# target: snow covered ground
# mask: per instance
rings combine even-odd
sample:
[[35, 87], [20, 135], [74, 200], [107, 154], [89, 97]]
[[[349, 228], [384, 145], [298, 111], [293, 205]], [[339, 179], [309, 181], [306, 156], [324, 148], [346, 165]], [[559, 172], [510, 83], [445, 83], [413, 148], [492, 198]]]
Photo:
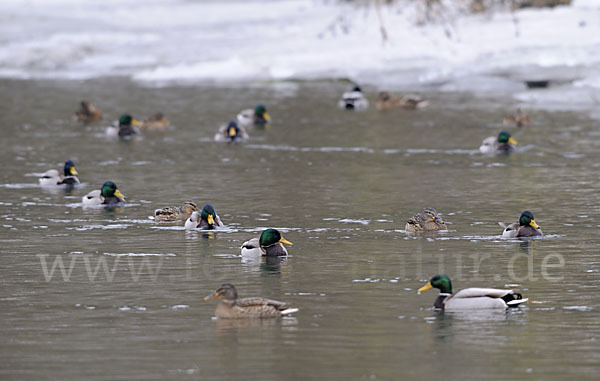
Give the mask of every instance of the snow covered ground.
[[[261, 81], [348, 78], [359, 83], [387, 89], [453, 91], [510, 94], [520, 101], [545, 107], [571, 108], [575, 107], [594, 108], [600, 101], [600, 0], [574, 0], [572, 6], [474, 15], [461, 14], [449, 7], [443, 16], [444, 21], [418, 25], [419, 9], [411, 2], [402, 1], [382, 8], [382, 19], [390, 37], [386, 43], [382, 41], [375, 6], [359, 8], [332, 0], [217, 0], [211, 1], [165, 0], [1, 0], [0, 5], [0, 77], [28, 79], [83, 79], [107, 76], [124, 76], [149, 85], [208, 82], [234, 84]], [[523, 80], [550, 80], [550, 88], [543, 91], [527, 91]]]

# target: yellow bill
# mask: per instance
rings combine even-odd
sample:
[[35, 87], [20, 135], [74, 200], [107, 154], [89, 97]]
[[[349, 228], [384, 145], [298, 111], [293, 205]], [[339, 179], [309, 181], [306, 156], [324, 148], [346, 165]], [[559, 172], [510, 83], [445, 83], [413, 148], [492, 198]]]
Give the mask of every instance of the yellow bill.
[[132, 125], [140, 127], [143, 124], [135, 119], [132, 119], [131, 123]]
[[207, 220], [210, 225], [214, 225], [214, 219], [212, 214], [209, 214]]
[[126, 198], [117, 188], [114, 193], [114, 195], [122, 199], [125, 199]]
[[282, 237], [281, 237], [279, 241], [281, 243], [283, 243], [291, 246], [292, 245], [294, 244]]
[[531, 220], [530, 225], [531, 226], [535, 228], [535, 229], [539, 229], [540, 228], [538, 224], [534, 221], [536, 220]]
[[431, 282], [428, 282], [427, 284], [419, 289], [418, 288], [418, 293], [420, 293], [431, 289], [434, 287], [431, 284]]
[[519, 143], [512, 137], [511, 136], [508, 140], [508, 144], [509, 143], [513, 145], [517, 145]]
[[271, 120], [271, 119], [270, 115], [266, 112], [263, 114], [263, 118], [267, 121], [270, 122]]
[[236, 136], [236, 129], [234, 127], [230, 127], [228, 133], [230, 137], [232, 137]]
[[69, 173], [72, 175], [77, 175], [78, 173], [75, 168], [76, 167], [71, 167]]

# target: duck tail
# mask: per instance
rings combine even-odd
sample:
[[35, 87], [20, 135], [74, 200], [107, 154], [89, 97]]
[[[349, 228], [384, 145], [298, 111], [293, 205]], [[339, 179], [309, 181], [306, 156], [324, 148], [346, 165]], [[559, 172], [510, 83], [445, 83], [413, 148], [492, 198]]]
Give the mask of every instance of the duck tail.
[[287, 315], [298, 312], [300, 310], [297, 308], [287, 308], [287, 309], [280, 311], [280, 312], [282, 316]]
[[523, 303], [529, 302], [527, 298], [523, 299], [521, 294], [517, 293], [510, 293], [506, 295], [502, 297], [502, 298], [509, 307], [515, 307]]
[[499, 225], [504, 229], [506, 229], [507, 225], [506, 224], [502, 222], [498, 222]]

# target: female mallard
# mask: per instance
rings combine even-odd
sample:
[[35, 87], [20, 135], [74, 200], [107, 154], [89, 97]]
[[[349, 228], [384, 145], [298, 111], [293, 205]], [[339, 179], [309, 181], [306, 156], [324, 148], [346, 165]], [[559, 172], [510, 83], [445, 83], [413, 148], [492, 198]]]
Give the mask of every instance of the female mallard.
[[218, 318], [277, 318], [297, 312], [298, 308], [289, 308], [287, 303], [281, 302], [260, 297], [255, 297], [238, 299], [237, 291], [234, 285], [229, 283], [223, 283], [215, 292], [215, 293], [204, 298], [204, 301], [209, 301], [215, 299], [221, 299], [216, 308], [215, 315]]
[[114, 122], [111, 126], [107, 127], [106, 131], [106, 135], [111, 136], [116, 136], [124, 138], [133, 136], [139, 133], [138, 127], [141, 126], [141, 123], [133, 118], [128, 114], [124, 114], [119, 118], [118, 122]]
[[286, 256], [289, 254], [283, 244], [293, 245], [291, 242], [282, 237], [278, 230], [270, 228], [262, 232], [259, 238], [254, 238], [243, 243], [241, 247], [241, 252], [242, 256]]
[[88, 122], [102, 120], [102, 115], [101, 110], [92, 104], [87, 101], [83, 100], [80, 104], [80, 108], [76, 111], [74, 115], [74, 119], [80, 121]]
[[421, 96], [413, 94], [409, 94], [401, 96], [395, 95], [391, 95], [387, 92], [379, 92], [376, 102], [376, 109], [380, 111], [400, 108], [405, 109], [413, 109], [422, 108], [426, 107], [429, 103], [428, 101], [424, 100]]
[[218, 131], [215, 135], [214, 140], [218, 142], [229, 142], [227, 143], [236, 142], [246, 141], [249, 137], [244, 127], [240, 126], [233, 120], [226, 125], [221, 126]]
[[184, 226], [186, 230], [196, 229], [211, 230], [220, 227], [224, 226], [220, 218], [216, 213], [213, 206], [209, 204], [205, 204], [201, 211], [202, 212], [194, 211], [186, 221]]
[[73, 186], [80, 184], [79, 180], [76, 176], [78, 173], [72, 160], [67, 160], [64, 165], [63, 171], [63, 175], [59, 174], [58, 170], [52, 169], [45, 172], [39, 180], [40, 186], [52, 186], [65, 184]]
[[528, 237], [543, 236], [540, 226], [535, 222], [533, 213], [529, 211], [524, 211], [521, 215], [518, 222], [516, 222], [507, 226], [503, 223], [499, 222], [500, 226], [504, 228], [502, 235], [503, 238], [511, 238]]
[[412, 233], [423, 231], [430, 231], [447, 230], [447, 227], [434, 208], [428, 207], [423, 210], [423, 213], [418, 213], [416, 214], [408, 220], [405, 226], [405, 231]]
[[482, 144], [479, 148], [482, 153], [487, 154], [507, 154], [514, 151], [517, 144], [517, 141], [513, 138], [509, 132], [505, 131], [501, 131], [497, 138], [493, 137], [489, 137], [483, 140]]
[[149, 218], [159, 222], [169, 222], [181, 220], [185, 220], [189, 218], [193, 212], [197, 211], [197, 205], [192, 201], [185, 201], [182, 206], [174, 207], [166, 207], [154, 210], [154, 216]]
[[253, 109], [246, 109], [241, 111], [237, 116], [237, 121], [240, 126], [247, 128], [254, 126], [263, 127], [269, 124], [271, 120], [271, 118], [267, 111], [265, 105], [259, 104]]
[[158, 112], [151, 117], [144, 120], [141, 124], [140, 129], [148, 131], [166, 131], [170, 127], [171, 123], [167, 120], [166, 120], [161, 112]]
[[344, 92], [341, 99], [338, 102], [338, 107], [343, 109], [357, 111], [364, 111], [369, 107], [369, 103], [359, 86], [355, 86], [353, 90], [348, 92]]
[[95, 190], [90, 192], [82, 198], [82, 202], [84, 206], [97, 206], [101, 205], [114, 206], [121, 205], [125, 202], [125, 197], [118, 189], [116, 184], [111, 181], [106, 181], [102, 186], [100, 190]]
[[516, 112], [508, 115], [504, 118], [503, 123], [505, 125], [521, 127], [526, 126], [533, 124], [533, 119], [526, 113], [519, 108], [518, 108]]
[[468, 288], [453, 294], [451, 281], [448, 276], [438, 274], [431, 278], [429, 282], [418, 290], [418, 294], [436, 287], [441, 291], [434, 303], [434, 307], [439, 309], [448, 310], [481, 309], [505, 309], [509, 307], [515, 307], [528, 301], [528, 299], [522, 299], [522, 295], [511, 290], [496, 289], [490, 288]]

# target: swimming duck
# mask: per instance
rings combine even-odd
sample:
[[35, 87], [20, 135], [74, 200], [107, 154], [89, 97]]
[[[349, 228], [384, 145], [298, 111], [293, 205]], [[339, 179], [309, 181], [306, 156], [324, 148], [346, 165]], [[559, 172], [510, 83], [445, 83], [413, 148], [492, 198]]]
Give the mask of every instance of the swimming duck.
[[412, 109], [423, 108], [427, 106], [429, 102], [425, 100], [420, 96], [415, 94], [409, 94], [401, 96], [395, 95], [391, 95], [387, 92], [379, 92], [376, 102], [376, 109], [381, 111], [383, 110], [404, 108], [402, 109]]
[[338, 107], [346, 110], [363, 111], [369, 107], [369, 103], [359, 86], [355, 86], [352, 91], [347, 92], [343, 93], [342, 97], [338, 103]]
[[241, 247], [241, 252], [242, 256], [286, 256], [289, 254], [283, 244], [293, 245], [291, 242], [282, 237], [279, 231], [275, 229], [270, 228], [265, 230], [261, 233], [260, 237], [252, 239], [243, 243]]
[[510, 133], [506, 131], [501, 131], [497, 138], [493, 137], [489, 137], [483, 140], [482, 144], [479, 149], [481, 153], [488, 154], [507, 154], [514, 151], [517, 144], [518, 144], [516, 140], [512, 137]]
[[133, 136], [139, 133], [138, 127], [141, 126], [141, 123], [133, 118], [128, 114], [122, 114], [118, 121], [114, 123], [106, 129], [106, 134], [109, 136], [118, 136], [124, 138]]
[[224, 226], [220, 218], [216, 213], [213, 206], [209, 204], [205, 204], [201, 211], [202, 212], [194, 211], [186, 221], [184, 226], [186, 230], [196, 229], [197, 228], [205, 230], [211, 230], [220, 227]]
[[160, 111], [151, 117], [146, 119], [142, 122], [140, 127], [142, 130], [153, 131], [165, 131], [170, 127], [171, 123], [165, 119], [163, 114]]
[[197, 211], [197, 205], [192, 201], [185, 201], [182, 206], [172, 207], [166, 207], [154, 210], [154, 216], [149, 218], [159, 222], [168, 222], [181, 220], [185, 220], [189, 218], [193, 212]]
[[298, 308], [289, 308], [287, 303], [268, 299], [260, 297], [255, 297], [238, 299], [237, 291], [234, 285], [230, 283], [223, 283], [215, 292], [215, 293], [204, 298], [204, 301], [209, 301], [215, 299], [221, 299], [216, 308], [215, 315], [218, 318], [277, 318], [297, 312]]
[[412, 233], [423, 231], [430, 231], [447, 230], [447, 227], [434, 208], [428, 207], [423, 210], [423, 213], [418, 213], [416, 214], [408, 220], [405, 226], [405, 231]]
[[248, 139], [249, 137], [244, 127], [240, 126], [233, 120], [226, 125], [221, 126], [218, 131], [215, 135], [214, 140], [218, 142], [229, 142], [227, 143], [236, 142], [240, 142]]
[[543, 236], [540, 226], [535, 222], [533, 213], [529, 211], [524, 211], [521, 215], [518, 222], [516, 222], [507, 226], [506, 224], [499, 222], [500, 226], [504, 228], [502, 235], [503, 238], [513, 238], [526, 237]]
[[86, 122], [97, 121], [102, 119], [102, 115], [101, 110], [92, 104], [87, 101], [83, 100], [80, 104], [80, 108], [76, 111], [74, 115], [74, 119], [77, 120]]
[[95, 190], [90, 192], [82, 198], [82, 202], [84, 206], [96, 206], [101, 205], [114, 206], [118, 205], [123, 204], [125, 200], [125, 196], [119, 191], [116, 184], [111, 181], [106, 181], [102, 186], [100, 190]]
[[40, 186], [52, 186], [64, 184], [70, 185], [72, 186], [80, 184], [79, 180], [76, 176], [78, 173], [72, 160], [67, 160], [64, 165], [63, 171], [63, 175], [59, 174], [58, 170], [52, 169], [45, 172], [39, 180]]
[[247, 128], [254, 126], [258, 126], [263, 127], [269, 124], [271, 120], [271, 118], [267, 111], [265, 105], [259, 104], [253, 109], [246, 109], [241, 111], [237, 116], [237, 121], [240, 126]]
[[439, 274], [432, 277], [430, 281], [424, 286], [419, 289], [418, 293], [424, 292], [433, 288], [437, 288], [441, 291], [434, 303], [434, 307], [439, 309], [448, 310], [481, 309], [505, 309], [509, 307], [515, 307], [528, 301], [528, 299], [523, 299], [521, 294], [516, 293], [512, 290], [508, 290], [488, 288], [470, 288], [464, 289], [454, 294], [452, 292], [452, 283], [448, 276]]
[[519, 108], [518, 108], [516, 112], [508, 115], [504, 118], [503, 123], [505, 125], [511, 125], [519, 127], [527, 126], [533, 124], [533, 119], [526, 113]]

